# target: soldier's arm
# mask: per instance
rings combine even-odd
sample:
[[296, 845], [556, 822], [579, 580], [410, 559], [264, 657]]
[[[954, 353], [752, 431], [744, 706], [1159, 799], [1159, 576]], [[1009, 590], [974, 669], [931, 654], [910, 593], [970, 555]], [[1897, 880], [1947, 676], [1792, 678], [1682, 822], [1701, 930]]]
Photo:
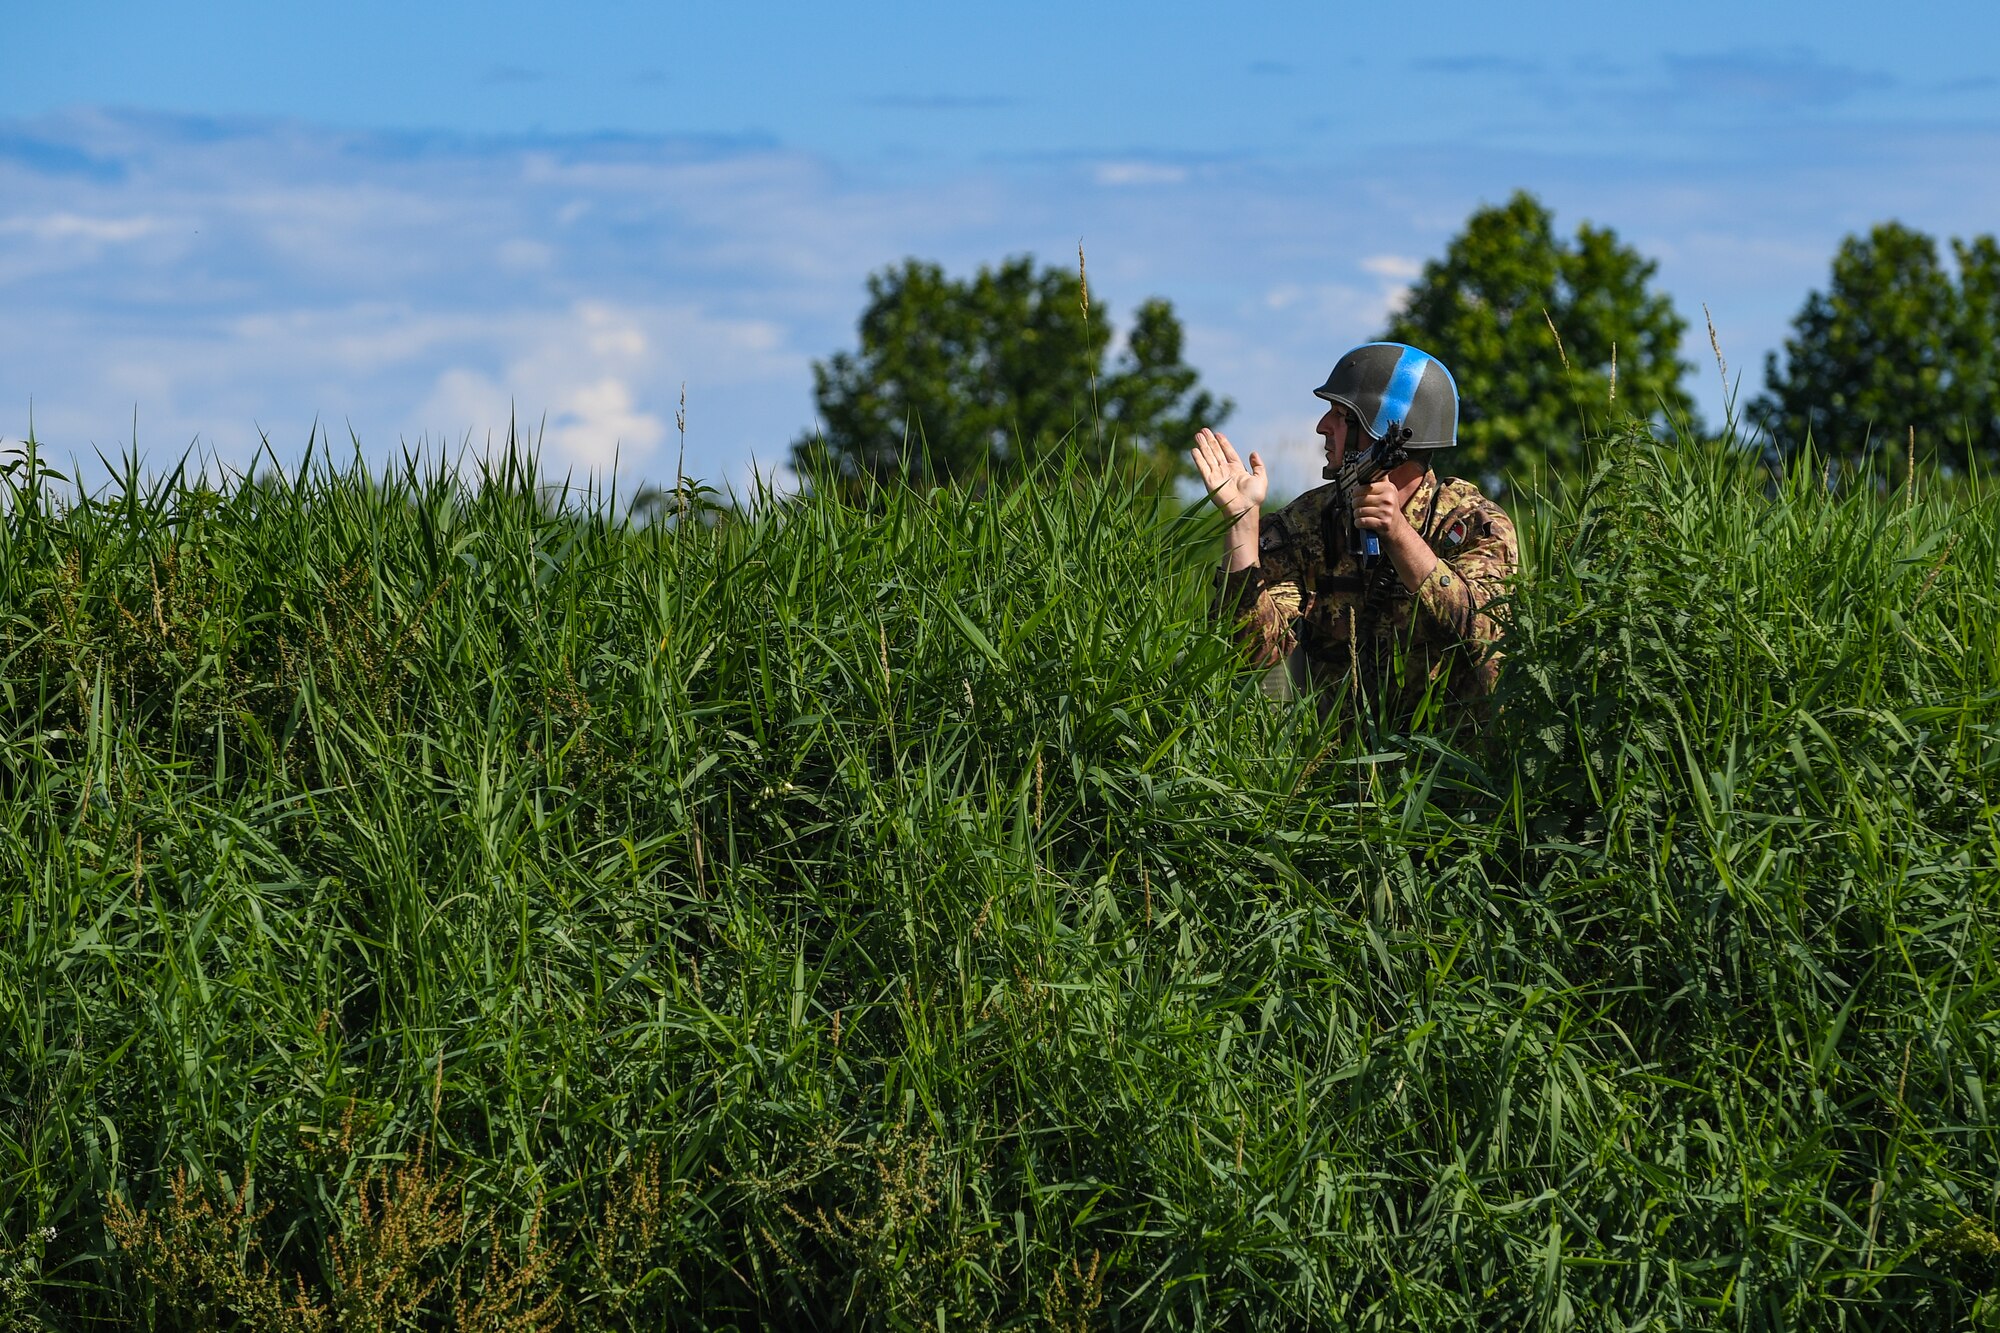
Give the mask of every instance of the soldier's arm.
[[1237, 636], [1255, 665], [1265, 668], [1284, 660], [1296, 645], [1296, 621], [1303, 608], [1304, 591], [1294, 564], [1295, 544], [1284, 514], [1261, 515], [1256, 543], [1256, 562], [1217, 572], [1215, 614], [1235, 625]]
[[1458, 641], [1494, 646], [1500, 641], [1502, 631], [1488, 609], [1518, 567], [1518, 552], [1515, 529], [1503, 511], [1488, 501], [1450, 516], [1438, 530], [1445, 534], [1462, 524], [1463, 540], [1437, 559], [1415, 590], [1416, 600], [1427, 617]]

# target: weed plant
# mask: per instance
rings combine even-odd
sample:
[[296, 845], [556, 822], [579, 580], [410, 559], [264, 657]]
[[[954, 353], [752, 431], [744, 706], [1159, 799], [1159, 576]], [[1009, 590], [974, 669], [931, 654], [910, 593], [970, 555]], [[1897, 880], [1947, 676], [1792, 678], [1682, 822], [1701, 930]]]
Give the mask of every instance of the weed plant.
[[1653, 443], [1635, 428], [1603, 443], [1594, 481], [1554, 499], [1527, 535], [1499, 707], [1485, 732], [1386, 734], [1266, 698], [1208, 609], [1214, 524], [1060, 470], [1010, 493], [819, 489], [730, 509], [688, 486], [636, 524], [595, 493], [553, 504], [515, 451], [473, 476], [413, 461], [386, 473], [322, 462], [213, 489], [182, 474], [78, 497], [28, 449], [6, 464], [0, 624], [0, 1327], [297, 1328], [1944, 1328], [1992, 1321], [2000, 1272], [1996, 929], [2000, 924], [2000, 548], [1987, 499], [1768, 481], [1735, 449]]

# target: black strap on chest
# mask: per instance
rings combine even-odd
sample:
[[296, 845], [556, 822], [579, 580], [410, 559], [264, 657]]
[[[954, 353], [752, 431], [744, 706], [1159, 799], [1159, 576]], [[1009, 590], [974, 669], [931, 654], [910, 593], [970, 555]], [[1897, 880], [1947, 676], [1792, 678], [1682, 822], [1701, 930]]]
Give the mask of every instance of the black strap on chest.
[[1428, 546], [1434, 538], [1433, 528], [1435, 523], [1442, 491], [1442, 483], [1434, 482], [1432, 495], [1430, 499], [1425, 518], [1419, 531]]

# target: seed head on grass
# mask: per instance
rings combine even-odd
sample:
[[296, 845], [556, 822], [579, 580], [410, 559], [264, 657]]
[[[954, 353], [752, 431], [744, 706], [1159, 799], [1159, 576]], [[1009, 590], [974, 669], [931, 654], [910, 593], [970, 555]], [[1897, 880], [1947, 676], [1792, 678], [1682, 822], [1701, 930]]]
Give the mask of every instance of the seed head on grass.
[[1720, 347], [1719, 340], [1713, 320], [1705, 301], [1702, 307], [1713, 356], [1717, 364], [1725, 403], [1731, 400], [1731, 385], [1726, 366], [1726, 362]]
[[1544, 307], [1542, 311], [1546, 322], [1551, 331], [1562, 364], [1566, 372], [1570, 370], [1570, 365], [1560, 335], [1548, 310]]

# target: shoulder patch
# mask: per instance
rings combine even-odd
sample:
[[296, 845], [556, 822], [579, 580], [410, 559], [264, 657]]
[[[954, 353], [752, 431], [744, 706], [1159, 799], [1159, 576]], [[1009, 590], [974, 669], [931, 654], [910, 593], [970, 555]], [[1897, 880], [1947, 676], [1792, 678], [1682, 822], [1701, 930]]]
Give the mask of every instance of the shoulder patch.
[[1261, 552], [1268, 552], [1282, 549], [1288, 544], [1289, 538], [1284, 523], [1274, 516], [1265, 519], [1260, 524], [1260, 532], [1258, 547]]

